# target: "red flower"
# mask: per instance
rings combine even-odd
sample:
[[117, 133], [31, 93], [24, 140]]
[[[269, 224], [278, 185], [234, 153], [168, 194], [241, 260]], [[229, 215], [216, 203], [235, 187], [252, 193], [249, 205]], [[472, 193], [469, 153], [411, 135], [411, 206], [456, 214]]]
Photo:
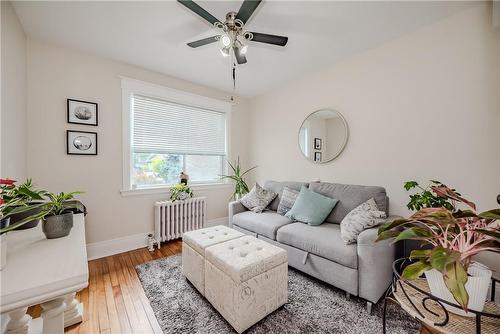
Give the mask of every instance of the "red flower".
[[12, 185], [16, 182], [15, 180], [5, 179], [0, 179], [0, 184], [5, 185]]
[[1, 197], [0, 200], [0, 206], [4, 204], [5, 202]]

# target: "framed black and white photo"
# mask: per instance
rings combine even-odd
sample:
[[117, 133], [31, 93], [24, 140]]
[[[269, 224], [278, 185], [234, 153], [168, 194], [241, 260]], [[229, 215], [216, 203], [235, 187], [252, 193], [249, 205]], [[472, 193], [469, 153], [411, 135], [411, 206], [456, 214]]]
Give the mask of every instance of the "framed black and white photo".
[[320, 138], [314, 138], [314, 149], [317, 150], [321, 150], [322, 148], [322, 139]]
[[93, 132], [77, 131], [67, 130], [67, 155], [97, 155], [97, 133]]
[[98, 124], [98, 104], [96, 103], [78, 100], [71, 99], [67, 99], [67, 123], [88, 125], [97, 126]]
[[322, 160], [322, 153], [320, 152], [314, 152], [314, 161], [317, 162], [321, 162]]

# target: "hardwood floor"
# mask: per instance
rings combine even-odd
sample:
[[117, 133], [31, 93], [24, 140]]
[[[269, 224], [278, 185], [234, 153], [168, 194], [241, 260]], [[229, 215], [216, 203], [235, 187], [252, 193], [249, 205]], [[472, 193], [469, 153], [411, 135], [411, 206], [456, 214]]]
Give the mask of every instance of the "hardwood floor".
[[[181, 252], [181, 241], [174, 241], [163, 244], [160, 250], [150, 252], [145, 249], [139, 249], [95, 260], [89, 261], [89, 286], [77, 294], [77, 298], [84, 304], [84, 321], [79, 324], [66, 328], [65, 333], [77, 333], [94, 334], [103, 333], [107, 334], [122, 333], [138, 334], [147, 333], [162, 333], [135, 270], [135, 266], [145, 262], [176, 254]], [[39, 305], [31, 308], [27, 312], [33, 317], [39, 317], [41, 310]], [[421, 334], [429, 334], [430, 332], [422, 329]]]
[[[92, 334], [105, 333], [162, 333], [148, 300], [145, 295], [134, 267], [142, 263], [168, 256], [181, 252], [181, 241], [173, 241], [162, 245], [161, 249], [150, 252], [145, 249], [140, 249], [95, 260], [89, 261], [89, 286], [77, 294], [77, 298], [84, 304], [84, 321], [79, 324], [66, 328], [65, 333], [88, 333]], [[39, 317], [41, 310], [38, 305], [29, 309], [28, 313], [33, 317]]]

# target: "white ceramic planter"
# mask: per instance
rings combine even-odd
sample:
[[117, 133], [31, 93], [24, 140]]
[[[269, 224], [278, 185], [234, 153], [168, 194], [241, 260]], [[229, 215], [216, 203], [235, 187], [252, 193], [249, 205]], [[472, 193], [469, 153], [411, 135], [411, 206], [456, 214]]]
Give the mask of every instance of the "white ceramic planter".
[[[481, 264], [474, 261], [469, 267], [468, 272], [469, 276], [465, 287], [469, 296], [468, 309], [476, 311], [482, 311], [486, 300], [492, 273], [488, 268]], [[446, 286], [444, 282], [443, 276], [438, 270], [433, 269], [425, 272], [425, 275], [432, 294], [437, 297], [455, 304], [457, 304], [451, 293]], [[462, 309], [444, 304], [442, 305], [449, 311], [462, 316], [472, 317], [476, 315], [471, 312], [465, 313]]]
[[5, 234], [1, 234], [3, 235], [0, 235], [1, 254], [0, 255], [1, 259], [0, 262], [0, 270], [1, 270], [6, 266], [7, 258], [7, 242], [5, 236]]

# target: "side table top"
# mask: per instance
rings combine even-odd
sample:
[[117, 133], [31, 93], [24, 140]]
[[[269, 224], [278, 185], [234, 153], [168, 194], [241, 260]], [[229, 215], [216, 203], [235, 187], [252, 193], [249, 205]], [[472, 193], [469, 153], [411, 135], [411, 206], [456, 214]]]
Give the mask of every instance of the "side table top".
[[74, 219], [74, 225], [69, 235], [58, 239], [46, 239], [41, 228], [41, 224], [31, 230], [15, 231], [10, 232], [4, 237], [7, 244], [7, 265], [0, 272], [0, 314], [18, 308], [38, 304], [62, 295], [80, 290], [87, 286], [89, 278], [86, 249], [84, 219], [83, 214], [75, 214]]

